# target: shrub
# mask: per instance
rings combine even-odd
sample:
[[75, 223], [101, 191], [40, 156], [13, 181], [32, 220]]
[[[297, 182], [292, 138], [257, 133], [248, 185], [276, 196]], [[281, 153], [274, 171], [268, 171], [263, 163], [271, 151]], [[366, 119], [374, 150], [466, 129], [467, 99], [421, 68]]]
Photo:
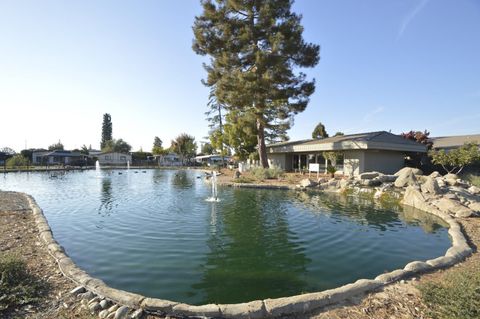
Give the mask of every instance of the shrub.
[[40, 282], [28, 272], [24, 261], [13, 255], [4, 255], [0, 257], [0, 314], [5, 310], [33, 302], [38, 301], [41, 288]]
[[472, 174], [471, 174], [466, 177], [466, 178], [471, 184], [475, 186], [480, 187], [480, 176]]
[[422, 294], [422, 298], [429, 308], [429, 316], [436, 318], [463, 319], [480, 318], [480, 272], [473, 267], [464, 271], [458, 271], [446, 275], [441, 282], [430, 282], [420, 285], [419, 288]]
[[258, 167], [254, 167], [256, 168], [251, 169], [251, 173], [254, 177], [254, 178], [258, 180], [271, 179], [275, 179], [280, 177], [284, 175], [284, 171], [278, 167], [266, 168]]
[[28, 159], [21, 155], [21, 154], [17, 154], [7, 160], [6, 165], [6, 166], [10, 168], [14, 167], [27, 166], [28, 164]]
[[327, 172], [332, 176], [330, 177], [334, 177], [335, 174], [337, 170], [335, 166], [329, 165], [327, 167]]

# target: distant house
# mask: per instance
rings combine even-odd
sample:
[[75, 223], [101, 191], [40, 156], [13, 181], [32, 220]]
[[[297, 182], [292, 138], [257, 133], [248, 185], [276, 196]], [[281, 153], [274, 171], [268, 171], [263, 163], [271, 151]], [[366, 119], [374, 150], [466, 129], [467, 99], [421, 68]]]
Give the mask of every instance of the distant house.
[[183, 164], [179, 155], [175, 153], [171, 152], [172, 153], [158, 155], [160, 154], [158, 154], [152, 155], [147, 157], [148, 160], [156, 162], [159, 166], [182, 166]]
[[98, 160], [101, 165], [127, 165], [127, 163], [131, 163], [133, 157], [129, 154], [116, 152], [104, 152], [106, 153], [101, 153], [95, 156], [99, 159]]
[[440, 150], [442, 149], [446, 151], [458, 148], [462, 146], [466, 143], [470, 143], [472, 142], [480, 144], [480, 133], [475, 135], [450, 136], [440, 137], [434, 137], [429, 140], [433, 142], [432, 148], [436, 150]]
[[211, 154], [213, 155], [208, 155], [196, 156], [194, 159], [197, 163], [209, 165], [208, 166], [214, 165], [218, 165], [222, 163], [222, 160], [225, 164], [230, 161], [231, 157], [229, 156], [224, 156], [217, 154]]
[[93, 150], [89, 150], [88, 153], [89, 153], [89, 157], [98, 157], [98, 154], [99, 156], [102, 152], [101, 150], [97, 150], [91, 149]]
[[42, 150], [38, 151], [32, 151], [32, 163], [35, 165], [81, 165], [85, 164], [87, 156], [79, 152], [70, 151], [64, 150], [59, 150], [49, 151]]
[[371, 171], [376, 171], [388, 174], [392, 174], [396, 172], [405, 165], [405, 156], [409, 153], [426, 153], [427, 149], [425, 145], [409, 140], [397, 135], [384, 131], [364, 133], [332, 137], [321, 139], [285, 142], [267, 145], [267, 154], [270, 165], [277, 166], [287, 171], [293, 171], [297, 170], [308, 169], [310, 163], [318, 163], [321, 169], [326, 169], [327, 165], [326, 161], [322, 154], [326, 151], [340, 152], [340, 159], [337, 163], [337, 168], [340, 173], [351, 176], [358, 175], [364, 172]]

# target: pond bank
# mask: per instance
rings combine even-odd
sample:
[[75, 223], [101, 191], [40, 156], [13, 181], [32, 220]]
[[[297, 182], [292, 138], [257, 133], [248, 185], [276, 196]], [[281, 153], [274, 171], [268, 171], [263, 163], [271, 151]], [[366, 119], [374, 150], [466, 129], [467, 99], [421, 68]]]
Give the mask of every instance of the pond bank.
[[[12, 195], [8, 195], [6, 200], [4, 201], [0, 201], [0, 206], [2, 206], [2, 203], [7, 203], [6, 210], [12, 210], [11, 206], [9, 209], [8, 205], [12, 204], [10, 203], [14, 203], [18, 202], [21, 203], [21, 200], [17, 200], [11, 198]], [[26, 207], [23, 202], [23, 204], [20, 204], [16, 205], [17, 209], [15, 211], [19, 214], [23, 212], [23, 213], [28, 214], [28, 208], [24, 208]], [[267, 300], [266, 299], [265, 304], [269, 304], [271, 301], [273, 304], [280, 302], [277, 300]], [[42, 231], [42, 235], [46, 230], [42, 228], [45, 225], [38, 225], [40, 230]], [[44, 236], [41, 236], [41, 239], [43, 240], [39, 240], [41, 244], [42, 243], [43, 245], [42, 241], [45, 240]], [[64, 266], [68, 266], [68, 264], [61, 263], [62, 268], [64, 268]], [[300, 306], [302, 304], [300, 299], [299, 302], [298, 306]], [[371, 282], [369, 283], [364, 282], [363, 284], [371, 284]], [[184, 307], [184, 308], [188, 310], [188, 307]], [[258, 316], [262, 314], [257, 314], [257, 317], [260, 317]], [[224, 310], [225, 309], [222, 309], [222, 313]], [[7, 198], [10, 196], [10, 199]], [[55, 316], [51, 316], [49, 317], [53, 317]], [[13, 205], [14, 207], [16, 206], [14, 205]], [[39, 214], [37, 213], [36, 213], [37, 215]], [[287, 300], [284, 301], [287, 302]], [[290, 304], [290, 302], [287, 303]], [[337, 306], [336, 306], [337, 308], [339, 307]], [[20, 244], [15, 244], [18, 245]], [[386, 289], [389, 287], [385, 288]], [[188, 305], [183, 305], [186, 306]], [[288, 305], [283, 305], [286, 306]], [[271, 309], [273, 308], [268, 308]]]

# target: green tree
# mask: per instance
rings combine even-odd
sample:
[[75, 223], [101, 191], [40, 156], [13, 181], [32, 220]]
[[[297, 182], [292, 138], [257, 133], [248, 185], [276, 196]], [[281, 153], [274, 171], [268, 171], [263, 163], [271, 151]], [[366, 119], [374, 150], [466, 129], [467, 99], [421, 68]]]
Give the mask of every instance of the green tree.
[[10, 168], [15, 167], [28, 166], [29, 163], [28, 158], [27, 158], [20, 154], [15, 154], [17, 155], [14, 155], [6, 161], [6, 166]]
[[257, 129], [255, 121], [255, 115], [249, 112], [245, 113], [237, 110], [231, 110], [226, 117], [227, 121], [224, 127], [225, 143], [234, 150], [235, 154], [241, 161], [251, 157], [249, 156], [256, 152], [257, 143], [257, 139], [256, 135]]
[[192, 136], [185, 133], [181, 133], [174, 141], [173, 139], [171, 148], [175, 153], [179, 154], [182, 160], [182, 164], [186, 160], [187, 162], [191, 160], [196, 154], [196, 150], [197, 146], [195, 142], [195, 138]]
[[85, 144], [83, 145], [82, 146], [80, 151], [82, 154], [89, 155], [89, 149]]
[[166, 150], [162, 148], [163, 143], [161, 139], [159, 137], [155, 136], [153, 145], [152, 150], [152, 154], [157, 155], [162, 155], [166, 153]]
[[456, 149], [450, 150], [447, 152], [444, 150], [433, 150], [429, 151], [429, 156], [431, 157], [434, 164], [439, 165], [448, 173], [453, 173], [458, 174], [462, 171], [465, 166], [473, 163], [480, 160], [480, 155], [479, 144], [475, 143], [466, 143], [461, 147]]
[[103, 149], [102, 147], [102, 152], [116, 152], [128, 154], [130, 152], [131, 148], [131, 147], [128, 143], [121, 139], [113, 139], [107, 141]]
[[320, 139], [329, 137], [324, 125], [320, 122], [319, 122], [312, 132], [312, 138], [315, 139]]
[[220, 154], [222, 155], [222, 167], [223, 165], [223, 158], [227, 153], [225, 146], [224, 125], [224, 116], [225, 112], [221, 113], [225, 109], [224, 105], [223, 105], [218, 102], [214, 93], [213, 87], [210, 91], [209, 101], [208, 105], [209, 109], [205, 114], [209, 123], [210, 132], [209, 135], [211, 146], [216, 150], [220, 150]]
[[215, 150], [212, 145], [213, 144], [207, 143], [203, 143], [201, 147], [201, 153], [205, 155], [209, 155], [214, 154]]
[[102, 150], [106, 147], [108, 141], [110, 141], [113, 139], [112, 134], [112, 125], [111, 118], [110, 114], [106, 113], [103, 116], [102, 130], [101, 141], [100, 145]]
[[283, 0], [260, 1], [256, 0], [200, 0], [204, 10], [201, 15], [196, 17], [193, 28], [194, 38], [193, 50], [198, 54], [210, 56], [210, 64], [205, 66], [208, 76], [204, 84], [214, 89], [214, 93], [219, 103], [224, 104], [229, 110], [236, 110], [254, 115], [259, 158], [263, 167], [268, 167], [266, 152], [266, 136], [270, 133], [283, 135], [292, 124], [293, 116], [305, 109], [309, 101], [309, 97], [315, 90], [315, 80], [308, 81], [304, 73], [297, 71], [302, 68], [313, 67], [319, 62], [319, 46], [304, 42], [302, 35], [301, 17], [291, 11], [292, 0]]
[[51, 151], [60, 150], [64, 150], [64, 146], [59, 139], [58, 143], [53, 144], [48, 147], [48, 150]]
[[336, 132], [334, 136], [342, 136], [346, 135], [342, 132], [338, 131], [339, 132]]

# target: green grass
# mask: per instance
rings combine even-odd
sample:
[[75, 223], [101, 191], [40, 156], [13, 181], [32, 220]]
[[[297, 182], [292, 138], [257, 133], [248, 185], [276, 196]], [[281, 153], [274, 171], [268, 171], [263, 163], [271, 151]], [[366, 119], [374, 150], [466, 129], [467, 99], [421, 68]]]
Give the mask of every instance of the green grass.
[[423, 300], [429, 309], [429, 317], [441, 319], [467, 319], [480, 318], [480, 272], [476, 267], [472, 267], [464, 271], [458, 271], [449, 274], [440, 282], [429, 282], [419, 286]]
[[38, 301], [43, 286], [39, 279], [28, 272], [25, 262], [15, 255], [8, 254], [0, 256], [0, 318], [2, 313], [3, 312], [27, 304]]
[[480, 176], [472, 174], [469, 174], [466, 178], [471, 184], [475, 186], [480, 187]]
[[239, 178], [232, 180], [236, 183], [252, 183], [254, 180], [248, 177], [242, 176], [239, 177]]

